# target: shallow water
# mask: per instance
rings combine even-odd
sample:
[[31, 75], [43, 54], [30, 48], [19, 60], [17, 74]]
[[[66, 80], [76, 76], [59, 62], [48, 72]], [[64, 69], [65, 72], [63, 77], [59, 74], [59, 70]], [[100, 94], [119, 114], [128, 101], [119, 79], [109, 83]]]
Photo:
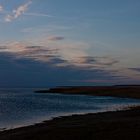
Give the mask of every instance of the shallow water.
[[0, 128], [6, 128], [10, 129], [13, 128], [32, 124], [55, 117], [63, 115], [77, 114], [82, 113], [89, 113], [107, 111], [116, 109], [125, 106], [133, 105], [137, 105], [140, 104], [140, 100], [134, 99], [128, 99], [112, 97], [100, 97], [96, 96], [74, 95], [69, 95], [57, 94], [53, 95], [53, 94], [36, 93], [32, 92], [37, 89], [0, 89]]

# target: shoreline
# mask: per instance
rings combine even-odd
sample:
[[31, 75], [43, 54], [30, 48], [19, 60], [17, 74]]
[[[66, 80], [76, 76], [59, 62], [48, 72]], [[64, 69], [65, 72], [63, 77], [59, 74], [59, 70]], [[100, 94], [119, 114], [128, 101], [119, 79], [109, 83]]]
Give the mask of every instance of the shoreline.
[[61, 118], [65, 117], [76, 116], [74, 115], [78, 116], [82, 116], [90, 114], [96, 114], [94, 115], [101, 113], [114, 112], [121, 111], [125, 111], [137, 108], [140, 108], [140, 104], [135, 104], [131, 105], [122, 105], [115, 107], [109, 108], [105, 110], [93, 111], [94, 112], [90, 111], [92, 112], [87, 111], [83, 112], [67, 113], [62, 114], [64, 113], [60, 114], [62, 115], [57, 115], [50, 117], [49, 117], [46, 119], [42, 120], [27, 124], [23, 125], [18, 125], [14, 127], [8, 127], [10, 128], [3, 127], [5, 128], [0, 128], [0, 132], [14, 130], [14, 129], [18, 129], [27, 127], [34, 126], [37, 124], [41, 124], [45, 122], [52, 121], [53, 121], [53, 119]]
[[[111, 111], [94, 113], [78, 114], [71, 115], [67, 116], [63, 116], [55, 117], [51, 119], [44, 121], [40, 123], [36, 123], [32, 125], [22, 127], [9, 130], [5, 130], [0, 132], [0, 140], [31, 140], [29, 139], [38, 140], [73, 140], [126, 140], [140, 140], [140, 106], [130, 106], [121, 110]], [[100, 87], [95, 89], [95, 87], [86, 87], [82, 88], [77, 87], [75, 88], [71, 87], [63, 88], [61, 86], [61, 89], [55, 88], [56, 89], [45, 90], [42, 92], [42, 90], [35, 92], [41, 93], [50, 93], [50, 90], [52, 91], [51, 93], [57, 93], [66, 94], [82, 95], [103, 96], [120, 97], [119, 93], [116, 96], [116, 92], [114, 92], [114, 87], [109, 87], [111, 92], [107, 93], [106, 91], [108, 91], [108, 88], [104, 87]], [[124, 89], [125, 89], [125, 93], [121, 97], [130, 98], [140, 99], [140, 87], [131, 87], [127, 88], [121, 87], [121, 94]], [[117, 86], [117, 94], [120, 91], [120, 86], [119, 89], [119, 90]], [[129, 91], [138, 91], [134, 94]], [[99, 91], [97, 94], [94, 92], [98, 90]], [[101, 93], [101, 92], [105, 90], [105, 92]]]
[[[117, 131], [121, 130], [117, 134], [121, 140], [121, 135], [123, 139], [126, 136], [128, 140], [130, 139], [131, 140], [132, 136], [136, 138], [136, 139], [140, 139], [140, 106], [136, 107], [132, 106], [125, 110], [116, 111], [112, 111], [95, 113], [89, 113], [80, 115], [76, 115], [64, 116], [56, 117], [50, 120], [44, 121], [42, 123], [38, 123], [33, 125], [17, 128], [9, 130], [5, 130], [0, 132], [0, 140], [26, 140], [30, 139], [41, 140], [47, 139], [50, 140], [57, 140], [62, 139], [73, 140], [76, 136], [78, 140], [87, 139], [96, 139], [97, 137], [98, 140], [102, 139], [102, 140], [107, 138], [108, 140], [114, 139], [116, 134], [114, 136], [114, 132], [115, 134], [117, 129]], [[111, 138], [111, 139], [108, 136], [109, 133], [112, 133]], [[91, 134], [89, 138], [89, 133]], [[102, 133], [106, 135], [101, 135]], [[127, 132], [128, 133], [123, 133], [123, 132]], [[100, 135], [97, 133], [101, 133]], [[129, 136], [130, 133], [131, 135]], [[131, 129], [131, 133], [130, 132]]]
[[26, 125], [20, 125], [16, 127], [6, 128], [7, 127], [3, 128], [0, 128], [1, 129], [0, 133], [6, 131], [10, 131], [12, 130], [25, 128], [34, 126], [38, 125], [43, 124], [46, 122], [50, 122], [56, 119], [65, 118], [65, 117], [80, 116], [85, 116], [91, 114], [95, 115], [100, 114], [108, 113], [112, 112], [111, 113], [115, 112], [126, 111], [138, 109], [140, 109], [140, 105], [132, 105], [128, 106], [123, 106], [122, 108], [122, 106], [118, 108], [118, 107], [113, 109], [104, 111], [90, 112], [85, 112], [81, 113], [83, 112], [75, 113], [66, 113], [66, 116], [65, 114], [56, 116], [53, 116], [47, 119], [45, 119], [41, 121], [36, 122]]
[[[0, 128], [0, 132], [7, 131], [15, 129], [18, 129], [26, 127], [33, 126], [37, 124], [42, 124], [42, 123], [47, 121], [51, 121], [56, 118], [67, 117], [75, 115], [80, 115], [84, 116], [82, 115], [93, 114], [103, 113], [110, 112], [125, 111], [126, 111], [130, 109], [131, 108], [135, 108], [139, 107], [140, 109], [140, 103], [135, 103], [133, 104], [119, 105], [105, 108], [100, 110], [92, 111], [93, 110], [79, 112], [65, 113], [58, 114], [50, 117], [47, 117], [47, 120], [46, 118], [44, 119], [39, 119], [36, 121], [30, 123], [20, 124], [8, 127], [2, 127]], [[88, 95], [80, 94], [80, 96], [92, 96], [99, 97], [101, 96], [93, 95]], [[102, 96], [105, 97], [112, 97], [114, 96]], [[68, 95], [74, 95], [72, 94], [65, 94]], [[62, 94], [60, 93], [54, 93], [57, 94]], [[77, 96], [77, 94], [73, 94], [76, 96]], [[119, 97], [114, 97], [116, 98], [121, 98]], [[138, 100], [140, 101], [139, 99], [135, 99]], [[79, 97], [79, 94], [78, 95]]]

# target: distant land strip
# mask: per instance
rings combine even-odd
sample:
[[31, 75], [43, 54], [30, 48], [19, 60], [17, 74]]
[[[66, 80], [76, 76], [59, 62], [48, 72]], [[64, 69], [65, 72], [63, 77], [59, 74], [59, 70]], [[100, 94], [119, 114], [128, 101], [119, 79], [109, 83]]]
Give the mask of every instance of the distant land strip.
[[34, 92], [38, 93], [56, 93], [67, 94], [84, 95], [102, 96], [111, 96], [116, 97], [129, 98], [133, 98], [140, 99], [140, 85], [117, 85], [113, 86], [64, 86], [53, 88], [48, 89], [44, 90], [44, 89], [42, 90], [38, 90]]

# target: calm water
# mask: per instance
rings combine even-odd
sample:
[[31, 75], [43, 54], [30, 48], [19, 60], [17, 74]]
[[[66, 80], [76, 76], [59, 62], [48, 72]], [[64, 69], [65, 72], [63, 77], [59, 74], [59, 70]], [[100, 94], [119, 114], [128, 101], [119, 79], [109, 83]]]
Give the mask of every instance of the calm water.
[[12, 128], [31, 124], [43, 121], [44, 120], [50, 119], [53, 117], [64, 115], [70, 115], [70, 114], [95, 112], [106, 111], [118, 108], [119, 107], [130, 105], [135, 105], [140, 104], [140, 100], [132, 99], [128, 99], [109, 97], [87, 96], [81, 95], [73, 95], [49, 94], [33, 93], [34, 89], [0, 89], [0, 128]]

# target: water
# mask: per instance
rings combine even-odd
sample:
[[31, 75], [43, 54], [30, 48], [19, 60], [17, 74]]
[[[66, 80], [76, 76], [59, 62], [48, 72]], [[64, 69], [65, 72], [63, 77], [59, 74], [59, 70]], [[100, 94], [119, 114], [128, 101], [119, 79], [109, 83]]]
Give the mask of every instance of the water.
[[140, 100], [133, 99], [129, 99], [110, 97], [87, 96], [83, 95], [72, 95], [52, 94], [36, 93], [32, 92], [36, 89], [0, 89], [0, 129], [4, 128], [9, 129], [13, 128], [32, 124], [43, 121], [44, 120], [50, 119], [53, 117], [75, 114], [99, 112], [104, 111], [113, 110], [123, 106], [136, 105], [140, 104]]

